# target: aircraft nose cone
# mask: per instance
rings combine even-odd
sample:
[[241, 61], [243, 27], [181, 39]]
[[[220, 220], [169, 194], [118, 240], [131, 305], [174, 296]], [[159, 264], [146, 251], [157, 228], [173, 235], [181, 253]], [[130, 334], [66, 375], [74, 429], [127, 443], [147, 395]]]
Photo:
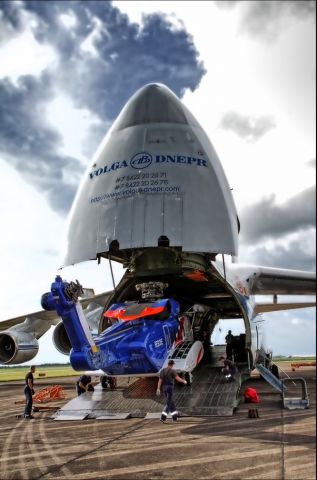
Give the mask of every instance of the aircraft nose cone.
[[169, 123], [200, 126], [192, 115], [173, 92], [167, 86], [160, 84], [148, 84], [140, 89], [132, 96], [119, 115], [113, 126], [112, 131], [117, 131], [129, 127], [137, 125], [155, 123]]

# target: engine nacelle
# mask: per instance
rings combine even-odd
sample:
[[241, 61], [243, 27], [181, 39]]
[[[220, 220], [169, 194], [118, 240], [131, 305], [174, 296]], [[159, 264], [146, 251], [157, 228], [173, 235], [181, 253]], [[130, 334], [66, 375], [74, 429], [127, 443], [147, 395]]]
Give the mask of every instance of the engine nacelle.
[[14, 364], [20, 364], [31, 360], [35, 357], [38, 352], [39, 346], [38, 341], [33, 336], [29, 334], [24, 332], [18, 332], [9, 330], [4, 331], [0, 333], [0, 363], [5, 365]]
[[63, 322], [59, 322], [61, 323], [58, 323], [54, 330], [53, 335], [53, 342], [57, 350], [61, 353], [65, 355], [69, 355], [72, 346], [68, 336], [65, 328]]

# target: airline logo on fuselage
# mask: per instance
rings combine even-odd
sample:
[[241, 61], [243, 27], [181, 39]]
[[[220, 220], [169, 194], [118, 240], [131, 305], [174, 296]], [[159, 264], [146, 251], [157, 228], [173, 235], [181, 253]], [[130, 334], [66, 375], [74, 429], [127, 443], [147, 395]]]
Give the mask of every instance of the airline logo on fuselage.
[[152, 156], [146, 152], [142, 152], [137, 154], [131, 158], [130, 163], [131, 167], [135, 169], [143, 169], [151, 165], [152, 161]]
[[146, 152], [139, 152], [131, 158], [129, 162], [125, 160], [118, 162], [114, 162], [110, 165], [106, 165], [95, 170], [89, 173], [89, 177], [92, 179], [106, 173], [109, 173], [118, 169], [129, 167], [129, 163], [132, 168], [139, 170], [149, 167], [152, 163], [157, 164], [163, 164], [171, 163], [176, 165], [185, 164], [193, 166], [203, 167], [207, 167], [207, 163], [205, 159], [190, 156], [165, 154], [155, 155], [154, 159], [153, 161], [152, 155]]

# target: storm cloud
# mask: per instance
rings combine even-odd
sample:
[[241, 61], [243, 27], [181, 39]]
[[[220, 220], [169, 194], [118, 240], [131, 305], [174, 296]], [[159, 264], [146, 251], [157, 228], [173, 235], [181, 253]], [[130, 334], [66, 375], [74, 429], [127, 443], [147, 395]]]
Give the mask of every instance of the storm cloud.
[[296, 239], [292, 240], [284, 245], [277, 243], [268, 247], [266, 245], [252, 246], [255, 244], [240, 244], [239, 261], [250, 264], [255, 264], [269, 267], [311, 271], [316, 271], [315, 233], [314, 229], [299, 233]]
[[316, 187], [312, 186], [280, 205], [276, 204], [274, 195], [242, 210], [240, 217], [241, 225], [241, 241], [239, 255], [239, 261], [272, 267], [316, 271], [316, 250], [315, 246], [316, 238], [316, 209], [315, 205]]
[[268, 42], [272, 42], [276, 41], [281, 31], [291, 23], [302, 19], [311, 18], [315, 21], [316, 1], [296, 1], [278, 0], [274, 1], [266, 0], [264, 1], [217, 1], [216, 4], [221, 8], [234, 8], [238, 6], [241, 17], [239, 29], [240, 33], [246, 33], [254, 37]]
[[315, 227], [316, 223], [316, 187], [312, 186], [299, 194], [293, 197], [288, 201], [281, 205], [276, 205], [274, 196], [262, 199], [260, 202], [244, 209], [241, 213], [240, 217], [241, 229], [241, 238], [246, 242], [258, 242], [264, 239], [277, 238], [305, 228]]
[[[142, 25], [130, 22], [128, 16], [123, 14], [108, 1], [80, 1], [70, 2], [53, 1], [47, 2], [27, 1], [26, 9], [36, 15], [38, 22], [34, 29], [35, 38], [42, 43], [47, 43], [55, 48], [59, 55], [60, 63], [57, 80], [74, 98], [78, 106], [88, 108], [104, 119], [114, 119], [127, 100], [135, 91], [146, 83], [155, 82], [165, 83], [180, 97], [188, 87], [193, 91], [198, 85], [205, 71], [200, 61], [192, 39], [185, 29], [176, 29], [163, 14], [153, 14], [144, 16]], [[64, 14], [72, 17], [74, 24], [71, 28], [66, 28], [60, 17]]]
[[273, 118], [269, 116], [255, 117], [242, 115], [237, 112], [233, 111], [229, 111], [224, 114], [221, 119], [220, 127], [226, 130], [231, 130], [239, 136], [249, 142], [254, 142], [258, 140], [269, 131], [275, 127], [275, 123]]
[[[39, 190], [45, 194], [52, 208], [58, 212], [63, 212], [69, 209], [76, 190], [74, 181], [78, 183], [84, 167], [74, 158], [59, 154], [58, 151], [62, 144], [62, 139], [59, 134], [45, 123], [43, 111], [45, 103], [52, 95], [50, 79], [46, 74], [37, 79], [31, 76], [20, 77], [16, 86], [6, 78], [0, 84], [0, 99], [1, 103], [0, 126], [1, 132], [0, 147], [3, 158], [19, 171], [25, 179]], [[72, 171], [72, 184], [65, 179]]]
[[86, 132], [91, 149], [86, 147], [85, 155], [91, 154], [114, 119], [130, 96], [145, 83], [160, 82], [165, 84], [181, 97], [186, 89], [195, 90], [205, 72], [192, 38], [184, 28], [175, 28], [164, 15], [153, 14], [144, 17], [141, 25], [132, 22], [108, 1], [30, 1], [16, 2], [5, 1], [0, 3], [0, 22], [3, 32], [0, 41], [6, 42], [14, 35], [22, 34], [28, 26], [38, 43], [52, 47], [57, 55], [57, 64], [51, 65], [39, 76], [22, 76], [15, 82], [8, 77], [0, 80], [0, 100], [1, 104], [0, 123], [1, 131], [0, 154], [23, 175], [25, 179], [46, 195], [52, 209], [60, 213], [68, 212], [84, 167], [78, 159], [60, 154], [64, 141], [61, 136], [45, 119], [45, 109], [60, 91], [71, 99], [75, 107], [88, 110], [99, 121], [94, 132]]

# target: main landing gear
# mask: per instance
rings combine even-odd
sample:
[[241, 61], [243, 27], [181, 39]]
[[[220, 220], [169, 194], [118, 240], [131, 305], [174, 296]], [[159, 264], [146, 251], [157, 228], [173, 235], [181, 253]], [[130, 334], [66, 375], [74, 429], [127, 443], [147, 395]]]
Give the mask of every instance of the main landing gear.
[[106, 388], [115, 389], [117, 386], [117, 379], [116, 377], [102, 376], [101, 379], [101, 385], [103, 389], [108, 389]]

